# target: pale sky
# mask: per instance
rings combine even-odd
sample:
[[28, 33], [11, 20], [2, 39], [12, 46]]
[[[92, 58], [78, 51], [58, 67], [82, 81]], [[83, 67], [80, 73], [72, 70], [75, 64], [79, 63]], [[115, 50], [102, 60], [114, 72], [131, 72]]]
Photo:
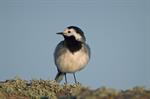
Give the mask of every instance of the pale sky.
[[[150, 0], [75, 0], [65, 0], [61, 1], [57, 0], [0, 0], [0, 80], [12, 79], [16, 76], [19, 76], [23, 79], [29, 80], [34, 78], [35, 79], [48, 79], [53, 80], [57, 72], [54, 62], [53, 57], [53, 53], [56, 46], [63, 38], [55, 34], [62, 31], [67, 27], [71, 25], [77, 26], [81, 28], [85, 33], [86, 38], [89, 45], [91, 49], [91, 58], [90, 62], [85, 69], [80, 71], [76, 73], [77, 80], [84, 85], [91, 88], [95, 88], [105, 86], [118, 89], [124, 89], [131, 88], [135, 86], [144, 86], [150, 88], [150, 20]], [[70, 83], [74, 81], [72, 75], [68, 74], [67, 76]]]

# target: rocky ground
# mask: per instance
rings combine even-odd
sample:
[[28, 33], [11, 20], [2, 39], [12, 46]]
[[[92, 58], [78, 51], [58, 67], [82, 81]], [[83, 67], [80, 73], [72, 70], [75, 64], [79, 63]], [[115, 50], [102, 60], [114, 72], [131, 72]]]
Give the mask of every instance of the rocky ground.
[[54, 81], [46, 80], [34, 80], [28, 81], [17, 78], [18, 79], [7, 80], [2, 82], [1, 80], [0, 85], [0, 99], [150, 99], [150, 90], [147, 89], [143, 87], [135, 87], [131, 89], [125, 90], [117, 90], [110, 88], [104, 87], [98, 88], [94, 90], [91, 89], [83, 86], [84, 85], [78, 84], [72, 84], [74, 85], [66, 84], [60, 85]]

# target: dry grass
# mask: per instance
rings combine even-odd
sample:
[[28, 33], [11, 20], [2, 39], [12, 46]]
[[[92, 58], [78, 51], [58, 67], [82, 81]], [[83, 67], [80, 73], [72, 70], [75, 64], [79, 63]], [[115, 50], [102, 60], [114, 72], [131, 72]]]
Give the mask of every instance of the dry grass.
[[135, 87], [132, 89], [128, 90], [124, 90], [118, 91], [114, 89], [104, 87], [96, 89], [97, 90], [92, 90], [79, 84], [72, 84], [74, 85], [66, 84], [60, 85], [54, 81], [46, 80], [34, 80], [28, 81], [17, 78], [16, 78], [12, 80], [7, 80], [3, 82], [0, 82], [0, 99], [150, 99], [150, 90], [148, 90], [142, 87]]

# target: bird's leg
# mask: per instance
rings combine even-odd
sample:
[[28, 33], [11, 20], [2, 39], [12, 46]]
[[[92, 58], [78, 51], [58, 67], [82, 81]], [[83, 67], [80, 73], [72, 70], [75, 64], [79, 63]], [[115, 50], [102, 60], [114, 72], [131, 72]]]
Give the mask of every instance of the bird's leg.
[[65, 81], [67, 85], [67, 77], [65, 72]]
[[74, 72], [73, 74], [75, 83], [77, 83], [76, 77]]

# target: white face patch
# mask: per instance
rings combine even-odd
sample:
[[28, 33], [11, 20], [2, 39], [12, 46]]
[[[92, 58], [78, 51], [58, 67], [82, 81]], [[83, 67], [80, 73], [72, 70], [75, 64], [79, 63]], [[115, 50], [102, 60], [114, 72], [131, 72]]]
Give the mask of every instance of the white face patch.
[[82, 37], [79, 33], [75, 33], [77, 32], [73, 29], [70, 29], [66, 28], [63, 33], [64, 35], [69, 37], [70, 36], [74, 36], [76, 40], [81, 41], [83, 41]]

